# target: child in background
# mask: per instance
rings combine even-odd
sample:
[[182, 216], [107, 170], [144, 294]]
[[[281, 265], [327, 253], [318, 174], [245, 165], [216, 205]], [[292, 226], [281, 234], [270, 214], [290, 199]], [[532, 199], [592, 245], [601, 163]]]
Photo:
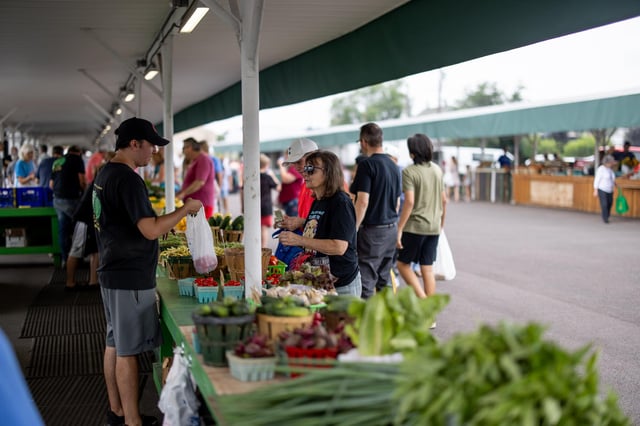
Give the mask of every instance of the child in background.
[[281, 191], [281, 184], [273, 172], [270, 167], [271, 161], [265, 154], [260, 154], [260, 187], [261, 201], [260, 205], [261, 211], [261, 235], [262, 247], [267, 247], [267, 241], [269, 241], [273, 226], [273, 201], [272, 190]]

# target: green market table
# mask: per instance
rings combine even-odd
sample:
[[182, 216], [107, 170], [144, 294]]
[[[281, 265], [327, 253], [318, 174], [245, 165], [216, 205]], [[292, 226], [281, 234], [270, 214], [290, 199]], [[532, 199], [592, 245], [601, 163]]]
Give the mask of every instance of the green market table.
[[217, 407], [216, 397], [220, 395], [246, 393], [265, 386], [287, 380], [278, 377], [273, 380], [257, 382], [242, 382], [232, 377], [228, 368], [212, 367], [205, 365], [202, 356], [195, 352], [192, 341], [192, 331], [194, 326], [191, 314], [198, 305], [197, 298], [179, 295], [177, 281], [166, 277], [163, 268], [159, 267], [157, 281], [157, 293], [159, 297], [161, 326], [163, 338], [163, 344], [160, 349], [160, 359], [154, 370], [154, 380], [159, 393], [162, 387], [162, 361], [167, 357], [173, 356], [173, 347], [178, 346], [183, 348], [184, 354], [190, 362], [192, 374], [210, 412], [219, 424], [225, 424]]
[[[58, 222], [55, 209], [51, 207], [26, 207], [24, 208], [0, 208], [0, 237], [2, 240], [2, 246], [0, 246], [0, 255], [39, 254], [49, 254], [53, 255], [54, 263], [58, 268], [61, 264], [61, 255], [60, 246], [58, 238]], [[5, 230], [10, 228], [24, 228], [26, 231], [26, 247], [6, 247], [4, 241]]]

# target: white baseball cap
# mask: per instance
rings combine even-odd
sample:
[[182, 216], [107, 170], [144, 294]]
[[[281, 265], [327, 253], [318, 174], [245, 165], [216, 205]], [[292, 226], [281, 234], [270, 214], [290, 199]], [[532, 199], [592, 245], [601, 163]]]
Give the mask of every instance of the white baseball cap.
[[317, 144], [313, 141], [309, 139], [305, 138], [301, 138], [293, 141], [289, 148], [287, 150], [287, 157], [284, 164], [289, 164], [298, 162], [301, 158], [307, 154], [312, 152], [318, 150]]

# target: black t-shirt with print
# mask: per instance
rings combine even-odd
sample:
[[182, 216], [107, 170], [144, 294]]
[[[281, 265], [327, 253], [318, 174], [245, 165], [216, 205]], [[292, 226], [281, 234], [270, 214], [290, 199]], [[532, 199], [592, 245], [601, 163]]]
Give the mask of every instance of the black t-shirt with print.
[[[350, 284], [355, 278], [359, 270], [356, 249], [355, 209], [351, 200], [345, 192], [341, 191], [330, 197], [319, 200], [314, 200], [305, 224], [303, 235], [307, 237], [312, 237], [318, 239], [336, 239], [348, 242], [348, 247], [344, 255], [334, 255], [328, 256], [331, 273], [338, 279], [334, 286], [339, 287]], [[323, 253], [317, 253], [315, 257], [324, 257]]]
[[155, 274], [158, 257], [158, 241], [145, 238], [138, 229], [137, 224], [140, 219], [156, 216], [149, 200], [148, 191], [142, 178], [126, 164], [109, 162], [105, 165], [94, 181], [93, 203], [94, 221], [100, 254], [100, 264], [98, 271], [101, 285], [105, 288], [139, 290], [155, 288], [156, 282]]
[[79, 199], [84, 191], [81, 187], [78, 175], [85, 173], [84, 163], [80, 155], [70, 153], [53, 161], [51, 178], [54, 182], [53, 190], [55, 197], [66, 199]]

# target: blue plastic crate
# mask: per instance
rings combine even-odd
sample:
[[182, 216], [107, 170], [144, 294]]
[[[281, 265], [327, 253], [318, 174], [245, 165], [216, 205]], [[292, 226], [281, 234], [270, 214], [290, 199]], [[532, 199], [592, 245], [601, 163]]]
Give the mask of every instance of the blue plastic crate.
[[0, 208], [11, 208], [15, 207], [15, 197], [13, 188], [0, 188]]
[[16, 207], [42, 207], [44, 204], [44, 192], [42, 187], [27, 187], [23, 188], [16, 188]]
[[43, 206], [46, 207], [52, 207], [53, 205], [53, 191], [51, 188], [47, 187], [42, 187], [43, 193]]

